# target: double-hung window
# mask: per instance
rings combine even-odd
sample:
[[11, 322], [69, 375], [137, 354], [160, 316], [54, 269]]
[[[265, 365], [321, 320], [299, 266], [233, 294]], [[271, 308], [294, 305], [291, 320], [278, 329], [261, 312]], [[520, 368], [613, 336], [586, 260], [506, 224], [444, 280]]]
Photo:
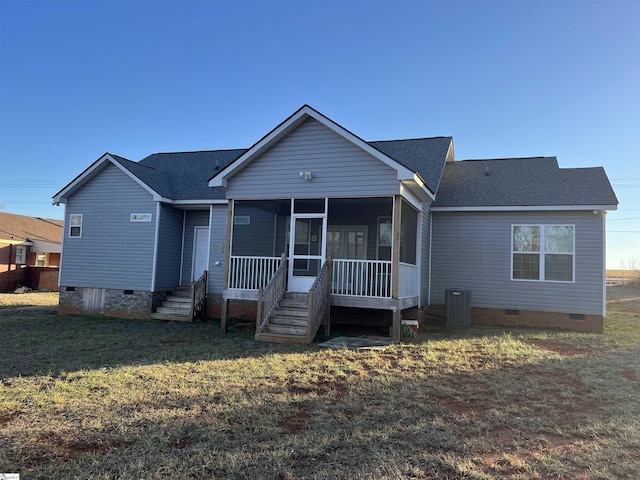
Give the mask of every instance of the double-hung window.
[[18, 246], [16, 247], [15, 260], [15, 264], [25, 264], [26, 262], [26, 247], [24, 246]]
[[82, 233], [83, 215], [81, 214], [70, 214], [70, 222], [69, 237], [81, 237]]
[[574, 282], [575, 248], [575, 227], [571, 225], [512, 225], [512, 280], [519, 280]]

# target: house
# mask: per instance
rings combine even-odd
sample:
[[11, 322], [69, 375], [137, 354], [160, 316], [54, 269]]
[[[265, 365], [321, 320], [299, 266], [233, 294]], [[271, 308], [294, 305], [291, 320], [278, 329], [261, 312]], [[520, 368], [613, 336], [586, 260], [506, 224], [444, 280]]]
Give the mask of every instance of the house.
[[33, 289], [58, 291], [58, 269], [60, 261], [63, 224], [62, 220], [26, 216], [8, 213], [0, 212], [0, 292], [10, 292], [15, 290], [17, 286], [27, 286]]
[[311, 341], [322, 324], [328, 329], [330, 307], [366, 308], [387, 311], [394, 339], [400, 338], [403, 315], [442, 312], [448, 289], [465, 289], [473, 322], [551, 327], [587, 331], [602, 331], [605, 313], [605, 213], [617, 208], [617, 199], [602, 168], [561, 169], [554, 157], [456, 161], [452, 137], [441, 137], [370, 142], [362, 139], [306, 104], [247, 149], [152, 154], [137, 163], [106, 152], [52, 198], [65, 206], [64, 252], [60, 278], [60, 312], [189, 320], [205, 306], [208, 316], [221, 316], [223, 331], [229, 316], [251, 315], [256, 318], [256, 339], [274, 341]]

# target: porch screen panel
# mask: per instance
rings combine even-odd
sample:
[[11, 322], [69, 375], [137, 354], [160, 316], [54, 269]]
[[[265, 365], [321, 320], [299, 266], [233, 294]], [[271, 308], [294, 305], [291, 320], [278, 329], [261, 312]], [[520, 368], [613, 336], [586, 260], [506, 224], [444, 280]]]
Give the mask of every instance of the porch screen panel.
[[416, 250], [417, 246], [417, 230], [418, 212], [411, 207], [406, 202], [402, 202], [401, 213], [401, 229], [400, 252], [400, 262], [416, 265], [417, 261], [417, 254]]

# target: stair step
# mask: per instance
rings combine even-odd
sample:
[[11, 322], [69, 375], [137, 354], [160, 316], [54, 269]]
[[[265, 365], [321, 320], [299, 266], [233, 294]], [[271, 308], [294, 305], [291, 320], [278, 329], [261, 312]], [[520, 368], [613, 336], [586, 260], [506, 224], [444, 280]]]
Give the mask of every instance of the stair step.
[[305, 299], [304, 301], [300, 300], [291, 299], [283, 298], [280, 302], [279, 306], [283, 307], [302, 308], [306, 309], [307, 307], [308, 309], [308, 303]]
[[169, 308], [186, 310], [189, 311], [191, 307], [191, 306], [190, 302], [172, 301], [166, 301], [162, 302], [161, 307], [165, 307]]
[[[185, 309], [181, 308], [176, 308], [160, 306], [156, 308], [156, 313], [173, 315], [184, 316], [185, 316]], [[188, 317], [188, 312], [187, 315]]]
[[168, 295], [165, 301], [168, 302], [179, 303], [183, 303], [190, 304], [191, 300], [190, 296], [186, 297], [184, 296], [180, 296]]
[[307, 323], [307, 318], [285, 316], [276, 314], [271, 316], [269, 320], [269, 324], [287, 325], [301, 327], [305, 327], [306, 329]]
[[282, 334], [278, 334], [264, 332], [255, 335], [255, 341], [261, 341], [279, 343], [311, 343], [305, 336]]
[[308, 293], [292, 292], [285, 292], [283, 296], [284, 299], [299, 301], [304, 302], [308, 302]]
[[296, 336], [306, 336], [306, 328], [295, 327], [286, 325], [275, 325], [270, 323], [265, 326], [265, 331], [270, 333], [285, 334]]
[[193, 320], [190, 316], [160, 313], [156, 312], [157, 313], [152, 313], [150, 317], [153, 319], [173, 321], [191, 322]]
[[177, 290], [177, 289], [171, 292], [172, 297], [173, 296], [182, 297], [189, 297], [189, 299], [191, 295], [191, 291], [190, 289], [186, 290]]
[[295, 317], [302, 317], [306, 318], [308, 315], [308, 309], [302, 309], [286, 307], [285, 308], [281, 307], [277, 307], [274, 312], [274, 315], [281, 315]]

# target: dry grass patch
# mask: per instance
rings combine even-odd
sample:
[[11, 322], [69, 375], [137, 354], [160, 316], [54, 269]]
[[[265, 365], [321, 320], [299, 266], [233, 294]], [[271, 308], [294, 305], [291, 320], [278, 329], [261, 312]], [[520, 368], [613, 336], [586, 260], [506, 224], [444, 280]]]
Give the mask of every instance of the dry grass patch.
[[519, 329], [475, 328], [468, 329], [424, 328], [416, 342], [379, 352], [320, 350], [317, 346], [263, 344], [252, 341], [252, 333], [241, 330], [221, 336], [215, 321], [190, 324], [58, 316], [45, 309], [30, 311], [15, 309], [0, 318], [4, 344], [0, 370], [0, 471], [18, 471], [26, 478], [262, 478], [285, 479], [385, 478], [392, 479], [465, 478], [634, 478], [640, 467], [640, 349], [639, 314], [611, 312], [603, 335]]
[[58, 307], [59, 292], [32, 292], [30, 293], [19, 294], [11, 293], [0, 293], [0, 307]]

